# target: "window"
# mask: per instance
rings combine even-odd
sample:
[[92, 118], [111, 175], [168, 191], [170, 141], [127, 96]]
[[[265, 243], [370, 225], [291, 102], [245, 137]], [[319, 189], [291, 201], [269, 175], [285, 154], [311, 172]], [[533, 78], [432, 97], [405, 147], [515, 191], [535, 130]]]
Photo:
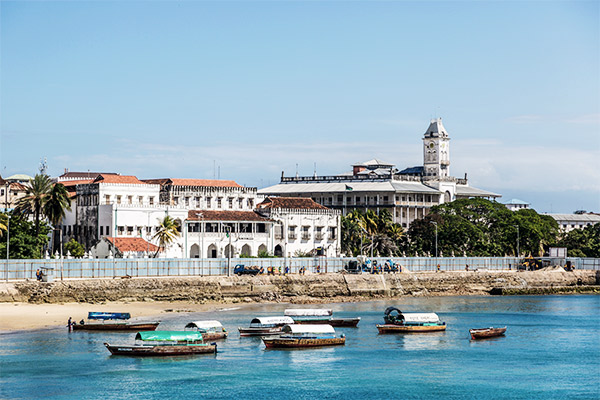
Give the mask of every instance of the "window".
[[384, 196], [383, 199], [383, 200], [386, 204], [389, 200], [389, 197], [388, 196]]
[[121, 196], [119, 195], [117, 195], [117, 204], [120, 205], [121, 203]]
[[234, 199], [231, 197], [229, 197], [228, 200], [228, 205], [229, 209], [233, 209], [233, 203]]
[[138, 196], [138, 204], [143, 204], [143, 196]]
[[153, 228], [149, 227], [146, 227], [146, 234], [149, 235], [151, 234], [151, 229]]
[[323, 235], [322, 230], [323, 227], [316, 227], [315, 238], [317, 240], [321, 240], [323, 239]]
[[133, 233], [133, 226], [128, 226], [127, 229], [127, 233], [128, 235], [132, 235]]
[[106, 235], [110, 235], [110, 230], [109, 226], [106, 226], [105, 233], [106, 231]]
[[212, 198], [210, 197], [206, 197], [206, 208], [211, 208]]
[[310, 239], [309, 226], [302, 226], [302, 240], [308, 240]]
[[179, 203], [179, 197], [174, 197], [173, 199], [173, 203], [174, 205], [178, 205]]
[[0, 191], [0, 195], [4, 195], [4, 189], [1, 189]]
[[154, 198], [155, 197], [151, 196], [149, 198], [149, 205], [154, 205]]
[[238, 208], [241, 209], [243, 208], [243, 198], [239, 198], [238, 201]]
[[338, 203], [342, 203], [343, 201], [343, 197], [342, 195], [338, 195], [337, 197], [337, 201]]
[[105, 195], [105, 204], [110, 204], [110, 195]]
[[184, 204], [185, 206], [189, 206], [189, 203], [190, 197], [185, 197], [184, 200]]
[[294, 226], [289, 226], [288, 229], [288, 239], [296, 239], [296, 235], [295, 231], [296, 227]]
[[217, 208], [221, 208], [222, 206], [222, 197], [218, 197], [217, 200]]
[[131, 196], [128, 196], [128, 204], [131, 204], [129, 205], [133, 204], [133, 196], [129, 195]]
[[118, 234], [121, 235], [124, 233], [124, 227], [122, 226], [118, 226]]
[[332, 240], [336, 239], [336, 227], [330, 227], [328, 228], [329, 234], [329, 239]]
[[251, 198], [248, 199], [248, 204], [249, 208], [253, 209], [254, 206], [253, 205], [254, 200]]
[[358, 205], [361, 201], [361, 197], [357, 196], [356, 198], [356, 202]]
[[200, 208], [198, 207], [200, 207], [201, 197], [197, 196], [199, 197], [195, 197], [195, 203], [196, 207]]
[[104, 229], [103, 228], [105, 227], [101, 226], [100, 227], [100, 235], [104, 235]]

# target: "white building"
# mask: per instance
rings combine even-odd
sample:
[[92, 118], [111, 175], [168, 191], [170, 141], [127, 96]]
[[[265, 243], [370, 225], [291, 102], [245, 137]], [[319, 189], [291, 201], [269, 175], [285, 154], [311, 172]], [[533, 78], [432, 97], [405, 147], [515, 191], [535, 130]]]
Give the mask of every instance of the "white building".
[[257, 206], [259, 213], [275, 221], [273, 233], [274, 245], [274, 254], [280, 256], [284, 255], [291, 257], [304, 253], [309, 253], [314, 256], [324, 255], [330, 257], [340, 256], [341, 246], [341, 225], [340, 211], [330, 209], [315, 202], [311, 198], [269, 197]]
[[529, 209], [530, 207], [530, 203], [528, 203], [522, 200], [518, 199], [512, 199], [508, 202], [503, 204], [511, 211], [516, 211], [522, 209]]
[[591, 226], [600, 223], [600, 214], [592, 213], [583, 213], [579, 214], [544, 214], [550, 216], [554, 218], [557, 222], [561, 231], [568, 232], [574, 229], [582, 229], [587, 226]]
[[[154, 239], [159, 223], [168, 215], [179, 225], [180, 237], [158, 253], [160, 257], [175, 258], [216, 258], [245, 256], [257, 256], [261, 253], [273, 254], [286, 248], [283, 241], [275, 239], [274, 228], [275, 220], [270, 218], [270, 212], [262, 209], [260, 213], [254, 210], [256, 206], [262, 199], [255, 188], [244, 187], [232, 181], [183, 179], [162, 179], [140, 180], [136, 177], [113, 174], [99, 174], [92, 180], [63, 180], [72, 199], [72, 210], [66, 214], [62, 222], [63, 244], [73, 237], [96, 257], [107, 258], [111, 252], [114, 257], [152, 256], [156, 253], [142, 248], [160, 244]], [[339, 222], [333, 222], [326, 218], [326, 211], [310, 212], [302, 210], [297, 220], [300, 227], [315, 225], [315, 232], [320, 231], [313, 241], [301, 240], [286, 247], [294, 251], [312, 252], [317, 244], [332, 254], [337, 254], [339, 247], [339, 242], [332, 247], [334, 235], [339, 236]], [[330, 235], [323, 236], [321, 229], [335, 228]], [[122, 250], [123, 245], [126, 249], [135, 246], [135, 250]], [[315, 214], [319, 214], [319, 221], [315, 220]], [[303, 222], [303, 217], [311, 221]]]
[[393, 164], [374, 159], [363, 163], [354, 164], [352, 172], [329, 176], [288, 177], [282, 176], [279, 184], [258, 190], [259, 194], [267, 196], [298, 197], [310, 197], [319, 204], [341, 211], [344, 216], [356, 208], [362, 211], [371, 210], [378, 213], [387, 208], [395, 221], [406, 228], [416, 219], [424, 217], [432, 206], [462, 198], [480, 197], [494, 199], [501, 195], [469, 186], [466, 175], [463, 179], [450, 176], [450, 138], [440, 118], [431, 121], [429, 126], [423, 137], [423, 165], [398, 171]]

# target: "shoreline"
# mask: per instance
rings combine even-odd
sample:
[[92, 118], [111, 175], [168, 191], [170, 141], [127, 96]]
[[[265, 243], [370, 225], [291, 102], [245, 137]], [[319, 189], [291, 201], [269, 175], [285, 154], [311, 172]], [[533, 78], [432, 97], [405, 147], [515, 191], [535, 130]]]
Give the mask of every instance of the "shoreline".
[[535, 271], [422, 272], [375, 275], [323, 274], [271, 276], [187, 277], [75, 280], [49, 282], [25, 281], [0, 284], [0, 333], [65, 326], [70, 316], [76, 321], [87, 317], [88, 311], [130, 312], [136, 319], [158, 318], [173, 312], [204, 312], [232, 306], [239, 307], [270, 303], [313, 304], [352, 302], [420, 297], [513, 295], [600, 294], [600, 271], [580, 270], [571, 273], [558, 269]]

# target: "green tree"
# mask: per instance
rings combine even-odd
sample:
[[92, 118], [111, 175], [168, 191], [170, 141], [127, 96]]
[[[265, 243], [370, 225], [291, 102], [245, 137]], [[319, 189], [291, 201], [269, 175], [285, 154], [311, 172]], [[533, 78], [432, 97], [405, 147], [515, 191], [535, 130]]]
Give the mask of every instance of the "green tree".
[[26, 195], [18, 201], [15, 210], [17, 213], [21, 213], [27, 215], [34, 215], [35, 236], [38, 236], [40, 232], [40, 221], [44, 208], [45, 204], [52, 189], [52, 182], [49, 176], [44, 174], [36, 174], [34, 178], [30, 180], [26, 187]]
[[600, 258], [600, 223], [595, 224], [581, 229], [574, 229], [562, 235], [557, 245], [560, 247], [567, 247], [567, 256], [578, 257], [583, 257]]
[[168, 247], [176, 238], [180, 236], [180, 225], [174, 219], [167, 215], [162, 221], [158, 220], [159, 222], [156, 233], [153, 237], [153, 239], [158, 239], [159, 246], [155, 255], [156, 258], [160, 250], [162, 249], [166, 252]]
[[69, 252], [73, 257], [77, 258], [81, 258], [85, 254], [85, 250], [83, 245], [79, 243], [74, 239], [72, 239], [64, 245], [65, 252]]
[[59, 229], [58, 226], [64, 217], [66, 210], [70, 211], [71, 209], [69, 195], [64, 185], [60, 183], [56, 183], [51, 189], [46, 198], [43, 209], [43, 212], [51, 223], [54, 229], [52, 230], [53, 234], [52, 247], [51, 253], [53, 254], [56, 249], [56, 233]]
[[372, 249], [373, 255], [382, 256], [388, 256], [399, 255], [400, 251], [400, 246], [404, 239], [404, 232], [402, 228], [399, 224], [395, 224], [389, 211], [384, 210], [377, 214], [370, 210], [368, 210], [364, 213], [356, 209], [343, 218], [342, 216], [342, 251], [346, 254], [355, 256], [361, 254], [370, 254]]
[[[36, 230], [34, 224], [26, 219], [23, 215], [14, 212], [10, 214], [9, 241], [9, 259], [35, 259], [42, 258], [42, 247], [47, 244], [48, 239], [49, 227], [42, 221], [39, 226], [39, 233], [36, 237]], [[4, 259], [6, 253], [6, 242], [5, 240], [0, 243], [0, 253]], [[6, 214], [2, 215], [6, 218]]]

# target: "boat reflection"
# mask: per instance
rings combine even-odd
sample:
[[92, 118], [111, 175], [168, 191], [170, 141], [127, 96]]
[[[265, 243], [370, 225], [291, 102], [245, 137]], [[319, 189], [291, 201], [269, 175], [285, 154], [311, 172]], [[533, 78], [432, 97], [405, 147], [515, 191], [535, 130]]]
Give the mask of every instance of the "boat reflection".
[[342, 357], [339, 354], [339, 350], [343, 350], [343, 348], [337, 347], [330, 347], [326, 348], [310, 348], [288, 349], [281, 351], [265, 349], [266, 352], [275, 352], [282, 355], [282, 357], [286, 360], [288, 364], [299, 365], [325, 365], [341, 361]]

